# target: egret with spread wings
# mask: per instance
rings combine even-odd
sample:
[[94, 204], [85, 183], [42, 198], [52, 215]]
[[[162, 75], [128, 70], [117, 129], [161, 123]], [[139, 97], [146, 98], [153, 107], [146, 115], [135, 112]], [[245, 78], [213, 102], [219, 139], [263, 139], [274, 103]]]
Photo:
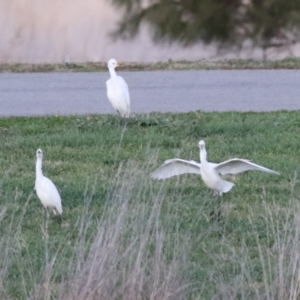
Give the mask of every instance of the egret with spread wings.
[[232, 174], [236, 174], [250, 170], [257, 170], [280, 175], [279, 173], [273, 170], [264, 167], [245, 159], [235, 158], [222, 162], [218, 164], [209, 162], [207, 160], [207, 154], [205, 146], [205, 142], [202, 140], [198, 143], [200, 150], [200, 163], [190, 160], [191, 161], [180, 159], [170, 159], [165, 161], [164, 164], [154, 171], [151, 175], [152, 178], [159, 179], [164, 179], [187, 173], [192, 173], [201, 175], [202, 179], [207, 186], [214, 191], [218, 192], [219, 195], [229, 192], [234, 185], [233, 183], [222, 179], [220, 175]]

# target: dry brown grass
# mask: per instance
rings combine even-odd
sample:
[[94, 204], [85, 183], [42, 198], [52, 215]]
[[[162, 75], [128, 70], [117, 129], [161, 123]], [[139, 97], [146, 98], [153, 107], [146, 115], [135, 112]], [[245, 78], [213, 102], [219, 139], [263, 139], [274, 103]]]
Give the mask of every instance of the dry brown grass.
[[53, 269], [59, 252], [63, 251], [63, 247], [59, 247], [58, 251], [50, 256], [48, 249], [47, 220], [44, 234], [45, 240], [45, 264], [42, 278], [37, 280], [33, 291], [27, 291], [30, 299], [52, 299], [54, 295], [59, 299], [130, 299], [134, 300], [145, 299], [187, 299], [187, 295], [195, 290], [196, 286], [186, 275], [186, 271], [189, 265], [188, 261], [189, 253], [189, 236], [182, 237], [178, 231], [173, 232], [173, 220], [166, 218], [162, 219], [161, 212], [164, 199], [163, 187], [156, 193], [147, 196], [143, 194], [147, 180], [142, 166], [132, 163], [123, 170], [121, 166], [115, 178], [115, 188], [109, 196], [103, 215], [98, 223], [95, 236], [90, 247], [86, 247], [88, 241], [87, 232], [91, 224], [89, 206], [91, 200], [88, 196], [85, 200], [85, 208], [78, 222], [80, 228], [74, 256], [70, 260], [68, 276], [58, 284], [55, 279], [55, 273]]

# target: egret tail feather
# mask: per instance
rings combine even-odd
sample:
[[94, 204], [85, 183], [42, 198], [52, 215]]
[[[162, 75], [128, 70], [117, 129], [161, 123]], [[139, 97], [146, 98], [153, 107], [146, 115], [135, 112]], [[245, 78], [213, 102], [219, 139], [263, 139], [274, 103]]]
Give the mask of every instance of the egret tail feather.
[[233, 188], [234, 184], [234, 183], [227, 181], [223, 180], [222, 183], [222, 193], [226, 193], [228, 192]]

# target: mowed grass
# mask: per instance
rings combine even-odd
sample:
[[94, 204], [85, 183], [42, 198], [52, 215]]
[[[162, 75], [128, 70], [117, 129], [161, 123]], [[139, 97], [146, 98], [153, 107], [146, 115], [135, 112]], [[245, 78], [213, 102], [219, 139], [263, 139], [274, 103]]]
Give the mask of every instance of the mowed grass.
[[[300, 242], [299, 196], [300, 186], [297, 176], [300, 170], [299, 140], [300, 126], [299, 112], [241, 113], [205, 113], [199, 111], [183, 114], [153, 114], [132, 116], [127, 123], [116, 115], [25, 118], [1, 118], [0, 124], [0, 299], [288, 299], [297, 299], [300, 294], [299, 256]], [[236, 157], [244, 158], [280, 172], [280, 176], [254, 171], [228, 177], [237, 185], [221, 198], [215, 197], [198, 176], [190, 174], [161, 181], [152, 180], [148, 175], [170, 157], [199, 160], [198, 142], [205, 139], [209, 161], [218, 162]], [[34, 192], [35, 170], [35, 152], [39, 147], [44, 151], [43, 171], [56, 185], [61, 194], [64, 212], [61, 227], [55, 218], [45, 219], [44, 209]]]

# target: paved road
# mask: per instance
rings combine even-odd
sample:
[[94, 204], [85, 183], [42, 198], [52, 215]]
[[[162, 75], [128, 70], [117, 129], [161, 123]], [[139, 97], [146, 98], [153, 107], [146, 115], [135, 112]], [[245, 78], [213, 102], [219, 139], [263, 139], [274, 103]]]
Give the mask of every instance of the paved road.
[[[186, 112], [195, 110], [212, 111], [265, 111], [285, 109], [290, 110], [300, 110], [300, 70], [273, 70], [215, 71], [169, 71], [135, 72], [119, 72], [128, 83], [131, 96], [132, 112], [143, 113], [155, 111], [166, 112]], [[108, 78], [108, 73], [41, 73], [19, 74], [0, 74], [0, 116], [21, 116], [63, 114], [67, 115], [96, 113], [101, 114], [114, 112], [106, 97], [106, 87], [105, 82]]]

